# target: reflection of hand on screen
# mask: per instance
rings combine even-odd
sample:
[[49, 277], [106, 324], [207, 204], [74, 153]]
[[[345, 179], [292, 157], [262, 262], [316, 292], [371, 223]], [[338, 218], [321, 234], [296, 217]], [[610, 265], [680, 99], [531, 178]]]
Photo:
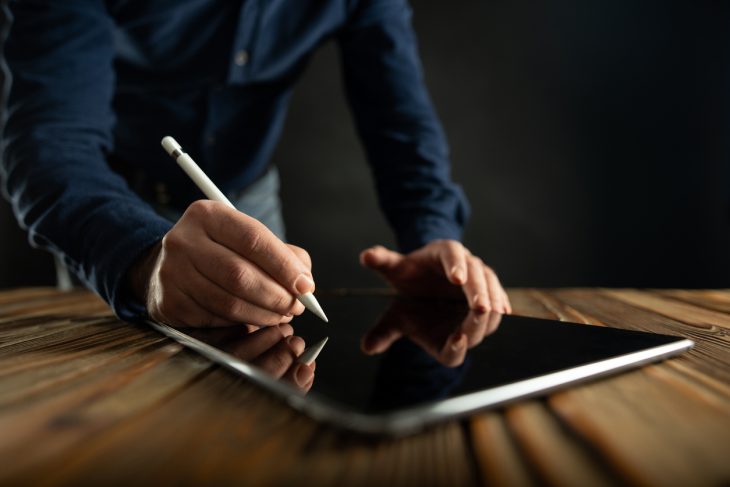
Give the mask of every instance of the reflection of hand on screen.
[[493, 312], [483, 315], [471, 309], [462, 319], [463, 311], [460, 315], [456, 306], [446, 306], [444, 311], [443, 303], [414, 299], [395, 299], [379, 322], [364, 335], [361, 342], [361, 349], [368, 354], [379, 354], [384, 352], [397, 340], [402, 337], [409, 338], [442, 364], [453, 368], [463, 363], [467, 350], [475, 346], [498, 328], [502, 314]]
[[207, 335], [205, 341], [242, 360], [260, 368], [276, 379], [280, 379], [291, 384], [301, 391], [306, 392], [312, 387], [316, 362], [309, 365], [298, 363], [297, 358], [304, 352], [305, 344], [303, 338], [293, 335], [293, 328], [288, 323], [280, 325], [258, 328], [252, 326], [242, 327], [231, 327], [201, 330], [189, 329], [185, 331], [193, 336], [203, 332]]

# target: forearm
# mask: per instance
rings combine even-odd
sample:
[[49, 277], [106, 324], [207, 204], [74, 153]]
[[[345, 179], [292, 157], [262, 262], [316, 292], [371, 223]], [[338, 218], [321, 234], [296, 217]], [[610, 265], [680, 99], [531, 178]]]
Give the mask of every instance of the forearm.
[[415, 36], [410, 23], [411, 12], [405, 0], [364, 0], [339, 38], [346, 89], [360, 136], [363, 141], [376, 182], [380, 204], [396, 234], [401, 250], [409, 251], [435, 239], [459, 239], [470, 209], [461, 188], [451, 180], [448, 148], [445, 136], [427, 92], [418, 54]]
[[71, 4], [63, 2], [19, 2], [13, 5], [14, 22], [4, 46], [4, 72], [12, 75], [12, 81], [5, 79], [5, 89], [10, 88], [7, 104], [8, 114], [3, 133], [1, 165], [3, 184], [20, 224], [28, 230], [30, 242], [36, 246], [56, 252], [81, 279], [111, 304], [121, 317], [131, 319], [143, 310], [130, 299], [124, 276], [131, 264], [139, 255], [162, 237], [171, 224], [158, 216], [128, 188], [124, 180], [109, 169], [105, 158], [113, 147], [111, 101], [114, 85], [112, 23], [101, 1], [90, 0]]
[[16, 215], [21, 225], [28, 230], [31, 244], [54, 252], [61, 256], [68, 267], [88, 286], [110, 303], [118, 315], [126, 319], [133, 319], [143, 311], [139, 301], [135, 301], [129, 293], [124, 277], [132, 263], [144, 252], [160, 240], [171, 226], [128, 189], [125, 182], [107, 168], [102, 155], [69, 150], [61, 144], [46, 144], [41, 148], [30, 140], [19, 139], [4, 150], [5, 183]]

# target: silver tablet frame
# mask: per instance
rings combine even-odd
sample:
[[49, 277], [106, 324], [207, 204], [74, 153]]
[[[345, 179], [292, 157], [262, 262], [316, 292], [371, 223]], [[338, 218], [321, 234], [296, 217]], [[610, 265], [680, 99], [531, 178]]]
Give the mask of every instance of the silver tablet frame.
[[147, 321], [153, 328], [211, 360], [242, 375], [284, 399], [292, 407], [303, 412], [316, 420], [366, 434], [401, 436], [418, 432], [429, 425], [449, 419], [455, 419], [481, 410], [498, 407], [508, 403], [545, 394], [565, 387], [665, 359], [691, 349], [695, 345], [692, 340], [679, 338], [674, 342], [540, 376], [455, 397], [426, 403], [392, 412], [379, 414], [365, 414], [351, 410], [314, 392], [305, 395], [294, 387], [273, 378], [266, 372], [231, 355], [190, 336], [168, 325]]

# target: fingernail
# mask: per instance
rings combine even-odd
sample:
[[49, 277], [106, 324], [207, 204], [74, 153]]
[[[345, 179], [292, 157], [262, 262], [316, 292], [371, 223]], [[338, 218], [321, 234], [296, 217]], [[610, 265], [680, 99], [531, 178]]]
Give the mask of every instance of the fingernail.
[[313, 377], [313, 370], [308, 366], [303, 364], [299, 364], [296, 373], [296, 379], [297, 383], [301, 386], [305, 386]]
[[463, 283], [465, 279], [464, 270], [457, 266], [454, 266], [451, 271], [451, 273], [452, 279], [458, 283]]
[[314, 290], [314, 283], [311, 278], [304, 274], [300, 274], [294, 283], [294, 287], [298, 294], [303, 294], [315, 291]]

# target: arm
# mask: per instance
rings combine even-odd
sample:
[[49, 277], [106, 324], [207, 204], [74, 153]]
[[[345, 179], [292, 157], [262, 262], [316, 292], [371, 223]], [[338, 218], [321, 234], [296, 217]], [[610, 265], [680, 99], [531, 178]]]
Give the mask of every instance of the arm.
[[2, 147], [2, 173], [3, 189], [10, 200], [19, 223], [28, 230], [31, 244], [58, 253], [77, 276], [105, 299], [121, 318], [133, 319], [144, 311], [140, 303], [134, 303], [125, 285], [124, 274], [135, 259], [163, 236], [172, 225], [158, 216], [127, 187], [123, 179], [111, 171], [106, 163], [106, 156], [112, 149], [112, 128], [114, 121], [111, 102], [114, 87], [112, 23], [101, 1], [90, 0], [81, 2], [30, 1], [3, 3], [3, 27], [10, 30], [4, 45], [3, 93], [8, 93]]
[[451, 181], [447, 142], [426, 90], [417, 50], [415, 35], [410, 24], [411, 11], [404, 0], [367, 0], [361, 2], [347, 26], [339, 36], [345, 85], [359, 134], [364, 144], [376, 182], [380, 204], [396, 234], [400, 250], [411, 251], [435, 239], [460, 239], [469, 211], [467, 201], [459, 186]]
[[[201, 325], [241, 323], [277, 324], [304, 310], [293, 296], [314, 290], [307, 253], [280, 241], [260, 223], [243, 214], [208, 201], [194, 202], [175, 226], [159, 216], [127, 187], [126, 182], [108, 167], [105, 158], [112, 149], [114, 70], [113, 24], [101, 0], [67, 2], [27, 1], [12, 3], [14, 20], [5, 46], [5, 72], [12, 76], [3, 142], [2, 178], [20, 225], [28, 229], [31, 244], [59, 253], [67, 264], [87, 284], [109, 302], [121, 318], [131, 320], [146, 315], [172, 324]], [[4, 25], [9, 25], [11, 9], [3, 2]]]
[[360, 136], [364, 143], [376, 182], [380, 204], [395, 232], [400, 249], [410, 254], [405, 255], [377, 246], [362, 252], [362, 264], [379, 272], [400, 291], [412, 294], [445, 294], [453, 291], [455, 285], [460, 287], [471, 307], [480, 312], [492, 309], [502, 312], [512, 312], [509, 300], [493, 270], [459, 243], [468, 212], [468, 204], [459, 186], [451, 180], [446, 139], [426, 91], [413, 30], [410, 23], [411, 11], [405, 0], [362, 0], [356, 7], [348, 24], [339, 35], [346, 89]]

